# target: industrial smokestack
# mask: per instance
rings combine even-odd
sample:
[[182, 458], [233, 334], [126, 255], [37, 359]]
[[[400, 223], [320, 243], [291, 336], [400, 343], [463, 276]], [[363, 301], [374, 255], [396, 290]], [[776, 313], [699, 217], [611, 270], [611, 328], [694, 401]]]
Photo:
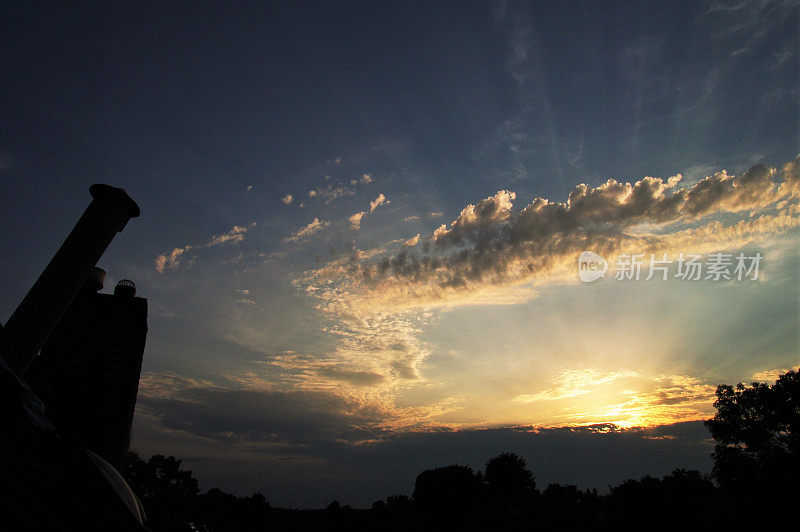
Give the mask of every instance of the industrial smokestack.
[[136, 203], [121, 189], [102, 184], [93, 184], [89, 190], [93, 200], [88, 207], [58, 251], [2, 329], [2, 358], [20, 376], [24, 375], [31, 362], [57, 324], [73, 299], [92, 273], [95, 265], [117, 233], [122, 231], [130, 218], [139, 217], [140, 210]]

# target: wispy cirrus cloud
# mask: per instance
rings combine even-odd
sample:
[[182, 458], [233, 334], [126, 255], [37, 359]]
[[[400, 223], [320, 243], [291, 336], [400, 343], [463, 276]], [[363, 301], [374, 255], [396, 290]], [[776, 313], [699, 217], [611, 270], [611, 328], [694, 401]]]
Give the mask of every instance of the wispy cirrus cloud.
[[579, 395], [583, 395], [591, 392], [592, 388], [615, 381], [621, 378], [640, 376], [635, 372], [601, 372], [591, 369], [574, 369], [563, 371], [554, 378], [556, 386], [552, 389], [544, 390], [535, 394], [524, 394], [514, 397], [511, 401], [523, 403], [531, 403], [541, 401], [549, 401], [575, 397]]
[[307, 225], [302, 227], [288, 237], [284, 238], [284, 242], [297, 242], [313, 235], [330, 225], [330, 221], [321, 221], [316, 217]]
[[[189, 245], [175, 248], [171, 251], [162, 254], [155, 258], [155, 270], [163, 274], [165, 270], [174, 270], [180, 263], [186, 252], [193, 250], [209, 248], [228, 243], [237, 243], [243, 241], [248, 228], [245, 226], [234, 226], [231, 230], [223, 234], [214, 236], [206, 243], [199, 245]], [[257, 225], [253, 222], [250, 227]]]

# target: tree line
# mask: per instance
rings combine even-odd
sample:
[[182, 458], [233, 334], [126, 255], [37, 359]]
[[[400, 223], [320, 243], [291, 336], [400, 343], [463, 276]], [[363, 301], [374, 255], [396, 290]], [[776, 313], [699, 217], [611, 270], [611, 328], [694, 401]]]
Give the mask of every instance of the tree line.
[[156, 455], [146, 461], [130, 452], [124, 468], [124, 475], [142, 500], [148, 515], [147, 525], [154, 531], [184, 531], [327, 530], [331, 529], [362, 530], [530, 530], [546, 528], [557, 530], [668, 530], [717, 526], [793, 526], [796, 505], [800, 497], [800, 373], [791, 370], [771, 385], [759, 383], [718, 386], [715, 417], [705, 422], [715, 442], [712, 474], [680, 469], [660, 478], [648, 476], [627, 480], [604, 494], [554, 482], [540, 489], [524, 457], [507, 451], [489, 459], [482, 472], [458, 463], [421, 472], [417, 477], [412, 495], [395, 495], [375, 502], [370, 509], [354, 509], [333, 500], [324, 510], [292, 510], [272, 507], [261, 492], [241, 498], [214, 488], [201, 495], [197, 481], [175, 458]]

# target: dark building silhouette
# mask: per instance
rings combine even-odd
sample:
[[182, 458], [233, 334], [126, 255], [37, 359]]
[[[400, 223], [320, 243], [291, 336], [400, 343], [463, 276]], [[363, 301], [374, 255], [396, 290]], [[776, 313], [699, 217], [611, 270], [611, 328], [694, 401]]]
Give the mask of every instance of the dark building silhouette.
[[127, 280], [119, 281], [113, 294], [101, 293], [105, 275], [103, 270], [96, 268], [73, 300], [27, 372], [25, 377], [44, 402], [49, 413], [59, 427], [67, 427], [91, 450], [119, 469], [129, 445], [130, 434], [147, 331], [147, 299], [135, 296], [135, 284]]
[[[117, 469], [107, 460], [119, 464], [120, 453], [127, 445], [146, 331], [146, 301], [135, 297], [135, 288], [125, 283], [116, 296], [97, 294], [104, 278], [103, 272], [93, 268], [113, 239], [141, 210], [123, 189], [97, 183], [88, 189], [93, 199], [45, 269], [6, 322], [0, 325], [0, 529], [21, 530], [145, 531], [145, 514], [141, 503]], [[37, 368], [31, 371], [33, 361], [38, 359]]]

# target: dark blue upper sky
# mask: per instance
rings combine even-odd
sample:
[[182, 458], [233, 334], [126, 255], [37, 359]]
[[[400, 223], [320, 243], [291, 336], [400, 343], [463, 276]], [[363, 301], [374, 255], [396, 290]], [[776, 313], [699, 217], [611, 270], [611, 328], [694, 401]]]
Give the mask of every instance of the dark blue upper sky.
[[404, 161], [430, 185], [456, 191], [460, 204], [493, 189], [504, 175], [519, 176], [528, 192], [558, 199], [566, 192], [553, 184], [612, 177], [636, 179], [646, 174], [667, 175], [699, 163], [739, 170], [755, 157], [782, 160], [797, 150], [797, 95], [796, 18], [787, 4], [752, 5], [729, 10], [704, 2], [651, 2], [415, 3], [332, 2], [301, 4], [130, 3], [109, 8], [101, 3], [94, 6], [7, 4], [2, 8], [3, 108], [2, 154], [7, 161], [3, 189], [33, 210], [37, 202], [20, 188], [34, 188], [41, 203], [42, 188], [59, 190], [52, 195], [83, 194], [83, 187], [65, 186], [105, 179], [123, 183], [159, 210], [167, 208], [161, 197], [231, 208], [230, 185], [259, 185], [263, 193], [281, 194], [295, 182], [309, 181], [315, 166], [335, 156], [386, 143], [401, 143], [407, 150]]

